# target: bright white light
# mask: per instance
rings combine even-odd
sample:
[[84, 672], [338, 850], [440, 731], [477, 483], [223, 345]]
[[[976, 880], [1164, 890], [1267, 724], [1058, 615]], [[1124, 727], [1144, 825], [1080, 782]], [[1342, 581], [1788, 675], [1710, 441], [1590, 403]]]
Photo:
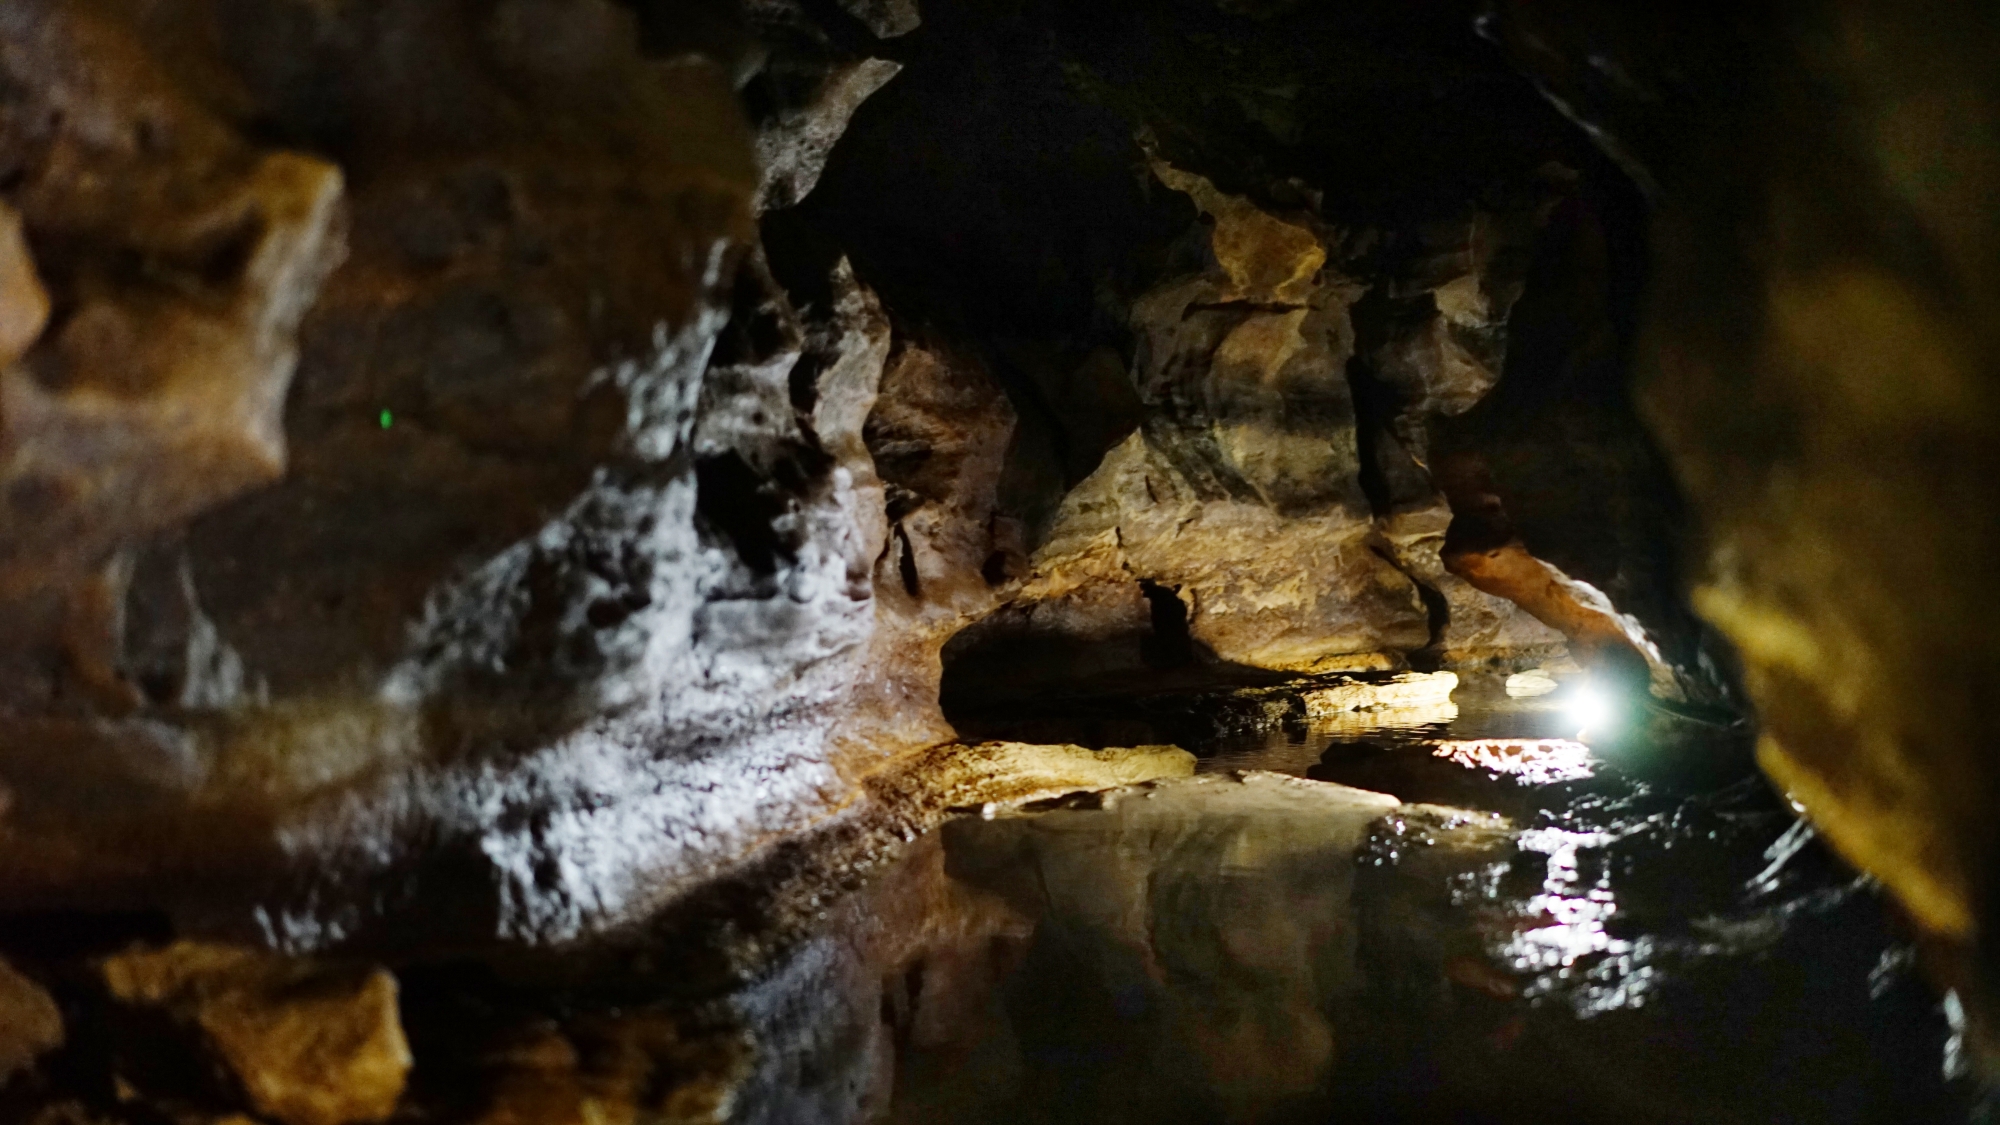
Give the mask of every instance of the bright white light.
[[1616, 726], [1620, 718], [1620, 710], [1614, 697], [1592, 682], [1586, 681], [1574, 687], [1564, 704], [1565, 713], [1582, 727], [1581, 733], [1593, 731], [1604, 733]]

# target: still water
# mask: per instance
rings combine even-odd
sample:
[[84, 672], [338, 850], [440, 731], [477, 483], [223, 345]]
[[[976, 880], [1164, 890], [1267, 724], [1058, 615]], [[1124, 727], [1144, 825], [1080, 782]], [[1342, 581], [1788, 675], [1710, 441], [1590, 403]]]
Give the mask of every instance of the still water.
[[1199, 776], [1017, 815], [950, 822], [829, 913], [823, 931], [729, 1003], [757, 1041], [755, 1077], [741, 1088], [733, 1116], [769, 1122], [1052, 1123], [1362, 1122], [1923, 1124], [1967, 1121], [1970, 1091], [1945, 1073], [1951, 1030], [1874, 887], [1833, 860], [1757, 777], [1739, 736], [1676, 723], [1598, 739], [1547, 698], [1510, 696], [1490, 684], [1440, 703], [1243, 728], [1192, 747], [1204, 758]]

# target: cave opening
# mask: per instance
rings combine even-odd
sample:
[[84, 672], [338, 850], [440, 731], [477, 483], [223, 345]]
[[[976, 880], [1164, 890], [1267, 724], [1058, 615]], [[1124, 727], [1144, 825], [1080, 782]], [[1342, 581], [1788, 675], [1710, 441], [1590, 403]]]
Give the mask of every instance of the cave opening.
[[1975, 739], [1991, 676], [1994, 404], [2000, 25], [1943, 1], [1775, 0], [1643, 10], [1572, 0], [379, 0], [11, 0], [0, 7], [0, 1076], [0, 1120], [39, 1125], [429, 1125], [1493, 1122], [1931, 1125], [1989, 1116], [1994, 770]]

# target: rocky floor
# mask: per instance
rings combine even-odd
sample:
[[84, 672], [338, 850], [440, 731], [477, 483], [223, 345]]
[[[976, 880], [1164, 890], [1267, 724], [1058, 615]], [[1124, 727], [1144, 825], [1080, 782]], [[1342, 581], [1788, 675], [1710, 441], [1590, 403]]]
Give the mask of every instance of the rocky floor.
[[1966, 1120], [1972, 1092], [1953, 1076], [1954, 1033], [1875, 888], [1830, 858], [1759, 779], [1727, 731], [1663, 741], [1663, 723], [1625, 715], [1626, 737], [1576, 730], [1575, 683], [1529, 674], [1510, 683], [1424, 677], [1223, 687], [1172, 708], [1128, 699], [1071, 708], [1085, 733], [1122, 709], [1210, 719], [1196, 773], [1171, 751], [1054, 750], [991, 743], [959, 754], [961, 815], [857, 865], [846, 892], [794, 907], [803, 923], [777, 928], [752, 888], [699, 905], [700, 927], [673, 922], [549, 958], [436, 953], [383, 966], [177, 941], [161, 921], [138, 917], [11, 917], [0, 931], [0, 1067], [15, 1073], [0, 1095], [0, 1120], [52, 1125], [328, 1125], [383, 1120], [480, 1125], [595, 1125], [667, 1122], [1705, 1122], [1922, 1123]]

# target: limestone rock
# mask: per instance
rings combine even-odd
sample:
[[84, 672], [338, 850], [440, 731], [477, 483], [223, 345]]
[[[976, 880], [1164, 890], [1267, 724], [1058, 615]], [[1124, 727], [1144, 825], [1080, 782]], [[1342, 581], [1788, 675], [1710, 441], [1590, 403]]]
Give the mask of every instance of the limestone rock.
[[[34, 0], [0, 16], [1, 150], [23, 162], [17, 206], [59, 320], [2, 378], [32, 406], [73, 405], [205, 445], [135, 462], [133, 440], [89, 477], [131, 515], [58, 505], [9, 523], [4, 562], [59, 592], [16, 603], [0, 630], [0, 778], [13, 796], [0, 901], [172, 906], [189, 923], [303, 947], [350, 939], [393, 914], [417, 920], [394, 933], [546, 941], [645, 912], [769, 837], [849, 798], [826, 741], [873, 626], [871, 476], [858, 432], [885, 342], [857, 298], [802, 318], [752, 252], [753, 140], [723, 68], [697, 57], [647, 55], [633, 10], [606, 0], [505, 0], [464, 21], [441, 20], [429, 0], [356, 7], [285, 3], [225, 14], [209, 0], [132, 7]], [[246, 142], [247, 124], [338, 160], [341, 169]], [[790, 382], [809, 353], [813, 383], [840, 383], [814, 405]], [[17, 435], [35, 418], [10, 399], [0, 423]], [[320, 284], [339, 244], [343, 209], [347, 264]], [[68, 116], [28, 110], [69, 99]]]
[[865, 24], [877, 37], [890, 38], [906, 34], [916, 29], [922, 21], [917, 0], [841, 0], [842, 8]]
[[791, 206], [805, 197], [816, 184], [831, 150], [859, 105], [901, 71], [900, 64], [884, 59], [866, 58], [834, 65], [816, 84], [803, 107], [782, 114], [761, 125], [757, 137], [757, 149], [762, 175], [758, 201], [760, 211]]
[[1170, 746], [1148, 746], [1095, 750], [1073, 745], [1037, 745], [1008, 742], [988, 742], [965, 745], [948, 745], [928, 749], [913, 770], [936, 794], [938, 802], [946, 807], [973, 808], [989, 805], [1016, 805], [1082, 791], [1104, 790], [1158, 780], [1193, 776], [1196, 758], [1185, 750]]
[[1320, 233], [1307, 223], [1282, 221], [1243, 200], [1218, 193], [1205, 179], [1168, 171], [1169, 183], [1189, 192], [1215, 223], [1208, 239], [1217, 269], [1193, 277], [1168, 280], [1135, 301], [1131, 316], [1138, 340], [1131, 378], [1154, 418], [1146, 428], [1181, 470], [1208, 493], [1261, 501], [1288, 515], [1341, 506], [1358, 513], [1367, 510], [1358, 482], [1353, 400], [1344, 369], [1355, 348], [1349, 309], [1364, 288], [1324, 266], [1328, 255]]
[[1023, 587], [1019, 599], [1050, 602], [1107, 582], [1130, 586], [1141, 579], [1168, 590], [1184, 604], [1188, 634], [1202, 655], [1275, 670], [1326, 671], [1383, 666], [1383, 654], [1416, 650], [1429, 642], [1429, 626], [1418, 590], [1405, 575], [1370, 549], [1371, 521], [1340, 506], [1318, 514], [1286, 516], [1261, 502], [1207, 494], [1143, 435], [1133, 435], [1106, 457], [1102, 467], [1066, 498], [1052, 537], [1034, 554], [1036, 572]]
[[1174, 167], [1154, 156], [1151, 164], [1154, 174], [1170, 189], [1186, 194], [1196, 206], [1214, 224], [1210, 239], [1211, 251], [1226, 280], [1219, 288], [1218, 300], [1268, 304], [1299, 304], [1307, 300], [1322, 284], [1317, 274], [1327, 260], [1327, 250], [1312, 224], [1270, 214], [1247, 199], [1220, 191], [1206, 177]]
[[1327, 267], [1324, 235], [1309, 217], [1281, 218], [1218, 190], [1205, 179], [1156, 162], [1154, 172], [1212, 217], [1212, 272], [1164, 282], [1133, 304], [1132, 319], [1139, 336], [1132, 377], [1147, 414], [1141, 429], [1107, 454], [1096, 471], [1065, 498], [1016, 604], [1093, 597], [1090, 587], [1149, 583], [1183, 603], [1187, 635], [1201, 657], [1288, 670], [1328, 670], [1425, 645], [1429, 630], [1416, 586], [1368, 548], [1373, 523], [1360, 485], [1353, 404], [1344, 369], [1354, 349], [1349, 309], [1362, 290]]
[[[17, 34], [35, 47], [12, 58], [10, 80], [36, 100], [15, 107], [7, 142], [59, 152], [35, 165], [13, 196], [30, 230], [68, 253], [41, 264], [65, 313], [48, 337], [5, 375], [10, 495], [45, 494], [41, 508], [9, 510], [11, 553], [19, 566], [30, 547], [83, 539], [97, 548], [173, 522], [281, 471], [284, 453], [278, 414], [296, 357], [295, 328], [342, 247], [334, 225], [342, 178], [334, 167], [293, 153], [255, 151], [149, 58], [129, 31], [76, 5], [40, 5]], [[145, 281], [120, 275], [120, 257], [140, 256], [157, 265]], [[16, 238], [9, 273], [30, 270]], [[201, 301], [172, 301], [175, 290], [203, 294]], [[35, 339], [9, 339], [10, 353]], [[36, 119], [61, 121], [36, 133]], [[9, 288], [33, 282], [10, 275]]]
[[1465, 550], [1448, 555], [1447, 567], [1484, 593], [1506, 598], [1569, 639], [1572, 652], [1586, 665], [1594, 659], [1636, 666], [1637, 677], [1663, 699], [1683, 696], [1675, 673], [1637, 619], [1620, 612], [1603, 593], [1528, 553], [1517, 540], [1485, 551]]
[[1380, 682], [1358, 681], [1312, 690], [1302, 695], [1309, 717], [1318, 718], [1350, 712], [1411, 708], [1448, 702], [1459, 678], [1451, 672], [1433, 673], [1405, 673]]
[[0, 692], [47, 707], [52, 670], [89, 703], [120, 712], [136, 703], [135, 690], [120, 681], [117, 630], [123, 576], [113, 552], [278, 476], [287, 462], [280, 414], [297, 359], [299, 321], [341, 253], [339, 170], [316, 158], [253, 145], [145, 48], [140, 31], [89, 5], [38, 0], [10, 10], [0, 74], [10, 92], [0, 137], [16, 171], [0, 226], [0, 539]]
[[412, 1059], [398, 1018], [396, 980], [383, 968], [335, 966], [230, 947], [181, 942], [158, 950], [135, 950], [105, 959], [101, 970], [110, 995], [125, 1004], [162, 1009], [199, 1033], [205, 1045], [234, 1076], [255, 1110], [286, 1125], [347, 1125], [384, 1120], [396, 1109]]
[[1142, 424], [1065, 497], [1034, 552], [1032, 573], [1004, 610], [953, 644], [954, 669], [993, 686], [1028, 674], [1030, 648], [1065, 676], [1188, 662], [1219, 662], [1307, 672], [1394, 667], [1419, 649], [1446, 663], [1533, 662], [1557, 653], [1564, 639], [1515, 606], [1451, 574], [1440, 557], [1451, 513], [1426, 467], [1426, 418], [1465, 410], [1495, 383], [1504, 353], [1506, 316], [1521, 288], [1523, 250], [1541, 219], [1533, 206], [1421, 230], [1410, 244], [1363, 259], [1348, 249], [1354, 241], [1303, 206], [1289, 210], [1235, 196], [1154, 156], [1154, 176], [1191, 200], [1207, 221], [1205, 271], [1163, 280], [1133, 302], [1130, 316], [1136, 339], [1130, 377], [1142, 407]]
[[63, 1019], [52, 998], [36, 984], [0, 959], [0, 1084], [47, 1052], [61, 1045], [64, 1039]]
[[50, 306], [48, 296], [35, 269], [31, 254], [24, 240], [20, 216], [10, 205], [0, 201], [0, 371], [10, 367], [38, 338], [47, 321]]
[[1442, 557], [1453, 513], [1442, 494], [1434, 494], [1417, 506], [1405, 507], [1377, 521], [1398, 568], [1443, 601], [1444, 628], [1430, 640], [1437, 659], [1447, 666], [1467, 667], [1496, 662], [1511, 665], [1531, 664], [1562, 654], [1567, 643], [1564, 634], [1534, 618], [1526, 609], [1502, 596], [1481, 589], [1450, 570]]
[[1012, 406], [976, 356], [950, 346], [904, 337], [895, 341], [861, 434], [879, 477], [886, 526], [873, 576], [875, 628], [869, 655], [860, 670], [853, 712], [839, 737], [845, 742], [910, 749], [950, 741], [954, 736], [937, 705], [942, 649], [949, 638], [1001, 602], [1009, 572], [1020, 564], [1020, 536], [997, 511], [997, 492], [1017, 419]]
[[1458, 415], [1479, 402], [1500, 380], [1506, 353], [1508, 314], [1523, 291], [1529, 247], [1557, 195], [1553, 192], [1535, 205], [1502, 213], [1476, 210], [1458, 221], [1435, 223], [1415, 231], [1414, 245], [1404, 250], [1384, 289], [1385, 305], [1373, 333], [1369, 370], [1373, 378], [1394, 392], [1404, 415]]
[[[796, 0], [754, 0], [745, 7], [751, 23], [770, 53], [748, 90], [755, 111], [755, 144], [760, 175], [755, 205], [760, 212], [792, 207], [805, 198], [817, 183], [832, 150], [858, 106], [902, 70], [901, 64], [889, 59], [856, 56], [839, 48]], [[843, 0], [843, 5], [876, 26], [878, 35], [898, 34], [916, 27], [917, 16], [913, 0]]]

